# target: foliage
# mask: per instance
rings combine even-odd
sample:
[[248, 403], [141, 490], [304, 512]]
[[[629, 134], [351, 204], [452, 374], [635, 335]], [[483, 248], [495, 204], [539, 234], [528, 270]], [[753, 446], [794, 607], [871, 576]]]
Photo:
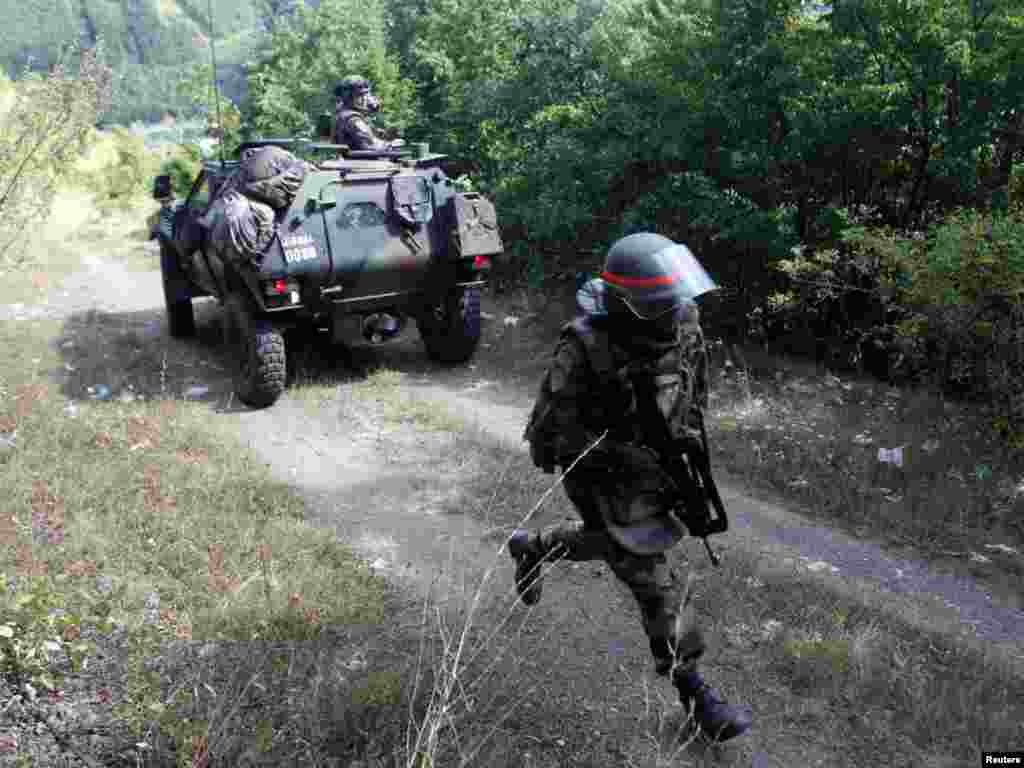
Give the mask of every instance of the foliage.
[[957, 210], [931, 232], [926, 242], [909, 251], [910, 286], [905, 293], [905, 303], [917, 310], [904, 326], [904, 334], [925, 341], [933, 358], [941, 361], [943, 378], [963, 391], [986, 396], [997, 404], [1002, 429], [1010, 436], [1024, 434], [1024, 336], [1021, 329], [1024, 318], [1024, 207], [1015, 204], [1008, 211], [981, 212], [974, 210]]
[[[74, 161], [83, 154], [93, 134], [93, 125], [110, 103], [111, 70], [102, 63], [98, 48], [80, 53], [77, 73], [73, 76], [63, 62], [58, 64], [45, 76], [26, 73], [16, 87], [13, 102], [0, 121], [0, 260], [6, 256], [27, 226], [39, 220], [47, 213], [59, 183], [71, 171]], [[13, 259], [17, 261], [21, 258], [15, 253]]]
[[224, 92], [220, 84], [214, 81], [212, 65], [202, 63], [194, 65], [192, 69], [180, 78], [176, 87], [179, 97], [207, 122], [207, 135], [221, 138], [224, 142], [224, 151], [229, 158], [234, 156], [241, 141], [242, 116], [237, 106]]
[[[17, 683], [30, 683], [52, 689], [58, 687], [53, 672], [52, 659], [62, 653], [66, 654], [73, 670], [78, 671], [91, 646], [81, 640], [81, 627], [88, 617], [95, 623], [97, 616], [87, 617], [71, 611], [65, 603], [64, 591], [56, 590], [48, 576], [24, 577], [18, 591], [5, 593], [0, 614], [0, 674], [13, 677]], [[89, 597], [82, 595], [83, 602], [78, 606], [79, 610], [92, 605]], [[108, 631], [104, 620], [99, 620], [104, 630]]]
[[186, 196], [197, 176], [201, 166], [199, 149], [193, 145], [179, 145], [173, 155], [162, 163], [159, 173], [171, 176], [172, 188], [176, 196], [181, 197]]
[[[948, 303], [944, 294], [990, 295], [976, 280], [996, 280], [999, 267], [968, 274], [987, 257], [970, 250], [955, 264], [948, 257], [971, 210], [1000, 222], [1022, 200], [1024, 147], [1024, 14], [1015, 4], [978, 0], [923, 0], [914, 3], [856, 0], [822, 7], [794, 0], [496, 0], [483, 5], [469, 0], [324, 0], [318, 3], [278, 0], [219, 4], [213, 30], [197, 2], [152, 4], [138, 0], [130, 15], [90, 2], [86, 14], [119, 40], [134, 29], [145, 47], [158, 40], [168, 52], [151, 58], [152, 78], [135, 80], [124, 65], [135, 55], [124, 44], [114, 52], [121, 92], [151, 118], [172, 102], [208, 119], [216, 110], [206, 52], [214, 38], [222, 59], [217, 87], [230, 146], [245, 134], [312, 135], [317, 117], [334, 110], [333, 84], [357, 71], [371, 78], [384, 103], [379, 129], [429, 144], [452, 157], [452, 177], [471, 177], [475, 189], [495, 198], [514, 271], [541, 287], [547, 276], [592, 268], [614, 237], [650, 227], [689, 244], [722, 286], [709, 313], [731, 336], [803, 337], [790, 351], [849, 345], [840, 355], [860, 364], [877, 349], [883, 374], [896, 359], [932, 362], [939, 337], [897, 331], [968, 323], [970, 301]], [[966, 383], [963, 359], [941, 375]]]
[[140, 195], [148, 192], [157, 169], [157, 158], [146, 148], [144, 139], [123, 128], [115, 128], [109, 132], [97, 134], [77, 175], [78, 182], [95, 195], [97, 202], [101, 209], [113, 207], [127, 210]]
[[836, 211], [842, 227], [834, 247], [812, 251], [797, 248], [791, 258], [781, 260], [777, 267], [788, 275], [795, 289], [778, 302], [781, 311], [805, 316], [821, 312], [821, 307], [838, 308], [855, 317], [833, 318], [830, 326], [889, 332], [889, 343], [898, 349], [904, 371], [926, 374], [951, 391], [984, 396], [997, 405], [999, 427], [1007, 436], [1024, 435], [1024, 334], [1024, 206], [1014, 202], [1005, 210], [959, 209], [923, 233], [906, 233], [890, 228], [858, 226], [845, 211]]
[[347, 75], [359, 73], [370, 79], [383, 104], [380, 127], [385, 131], [400, 131], [407, 125], [411, 115], [413, 84], [400, 78], [397, 63], [386, 47], [383, 8], [378, 0], [322, 0], [315, 9], [302, 5], [297, 8], [294, 16], [271, 36], [268, 46], [248, 72], [250, 92], [246, 112], [247, 129], [263, 135], [314, 135], [317, 115], [334, 111], [334, 85]]

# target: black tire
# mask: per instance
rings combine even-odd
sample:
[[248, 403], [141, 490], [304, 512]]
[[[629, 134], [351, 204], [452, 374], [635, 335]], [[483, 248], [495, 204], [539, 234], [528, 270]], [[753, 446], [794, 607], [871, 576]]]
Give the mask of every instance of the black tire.
[[283, 335], [267, 320], [256, 315], [248, 298], [237, 292], [232, 292], [225, 302], [224, 325], [226, 342], [232, 357], [235, 392], [242, 402], [254, 408], [265, 408], [274, 404], [285, 389], [287, 378], [285, 344]]
[[458, 364], [468, 361], [475, 352], [481, 336], [480, 304], [481, 294], [479, 287], [455, 288], [444, 301], [417, 317], [417, 324], [428, 355], [431, 359], [444, 364]]
[[169, 332], [172, 337], [180, 338], [194, 336], [196, 331], [194, 311], [187, 281], [169, 244], [160, 237], [161, 259], [161, 272]]

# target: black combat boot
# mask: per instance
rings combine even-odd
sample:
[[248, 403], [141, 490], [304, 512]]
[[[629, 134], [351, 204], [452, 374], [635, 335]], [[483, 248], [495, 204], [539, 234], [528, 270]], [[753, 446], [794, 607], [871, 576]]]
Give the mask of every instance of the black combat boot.
[[702, 732], [710, 739], [718, 741], [727, 741], [747, 731], [753, 722], [753, 714], [749, 707], [731, 705], [725, 702], [717, 690], [710, 687], [696, 671], [679, 671], [674, 674], [674, 683], [678, 690], [681, 701], [687, 709], [693, 704], [693, 715]]
[[542, 562], [544, 558], [538, 537], [530, 535], [528, 531], [519, 529], [513, 533], [508, 544], [510, 554], [516, 562], [515, 578], [517, 590], [523, 602], [528, 605], [536, 604], [540, 599], [542, 591]]

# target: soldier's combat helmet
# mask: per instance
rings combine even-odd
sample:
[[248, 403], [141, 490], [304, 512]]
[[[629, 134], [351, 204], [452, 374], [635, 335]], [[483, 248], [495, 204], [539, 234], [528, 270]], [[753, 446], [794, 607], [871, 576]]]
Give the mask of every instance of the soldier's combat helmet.
[[366, 78], [359, 75], [350, 75], [339, 82], [334, 89], [335, 97], [348, 106], [353, 107], [357, 95], [367, 94], [367, 110], [373, 112], [379, 108], [379, 103], [371, 92], [371, 82]]
[[719, 287], [711, 278], [686, 246], [656, 233], [642, 232], [624, 237], [615, 242], [609, 250], [601, 276], [609, 298], [621, 303], [638, 320], [655, 320], [671, 312], [685, 302]]

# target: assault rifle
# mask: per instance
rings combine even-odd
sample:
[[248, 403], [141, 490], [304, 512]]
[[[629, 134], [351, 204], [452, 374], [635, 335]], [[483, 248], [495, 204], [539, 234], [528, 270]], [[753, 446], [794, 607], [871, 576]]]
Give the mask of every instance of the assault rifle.
[[701, 442], [699, 446], [690, 440], [679, 450], [672, 450], [665, 458], [665, 468], [677, 486], [677, 494], [669, 514], [676, 523], [685, 527], [689, 534], [702, 538], [712, 564], [718, 567], [720, 560], [711, 548], [707, 536], [728, 531], [728, 516], [711, 472], [707, 438], [703, 415], [699, 416]]

